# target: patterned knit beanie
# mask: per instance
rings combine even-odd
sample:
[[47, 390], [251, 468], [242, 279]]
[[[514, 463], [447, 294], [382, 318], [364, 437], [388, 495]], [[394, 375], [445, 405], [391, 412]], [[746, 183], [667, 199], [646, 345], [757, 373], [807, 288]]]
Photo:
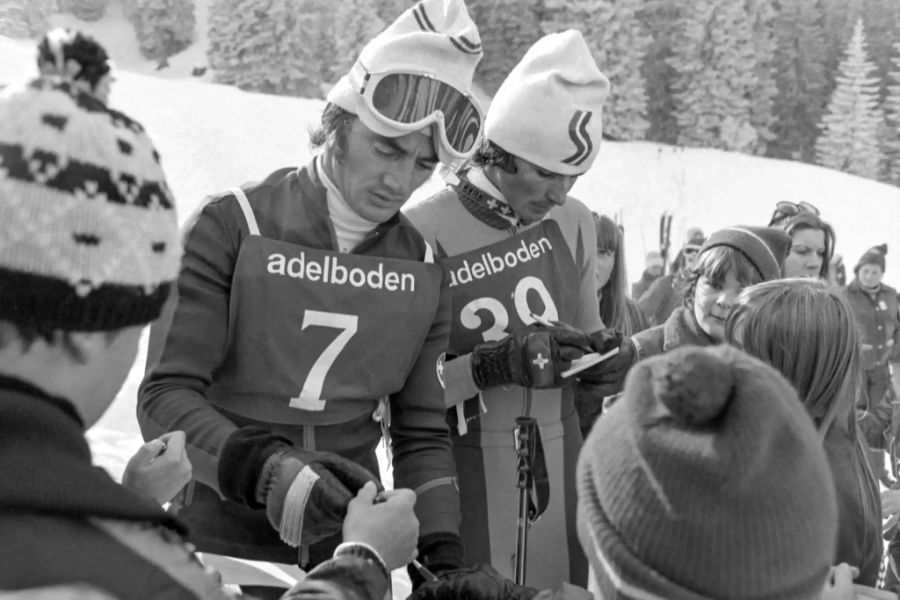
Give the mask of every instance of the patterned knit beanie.
[[158, 316], [179, 269], [180, 249], [174, 200], [166, 182], [156, 149], [140, 124], [68, 84], [39, 79], [23, 87], [6, 89], [0, 96], [0, 320], [49, 329], [73, 331], [104, 331], [148, 323]]
[[881, 267], [882, 272], [884, 272], [886, 268], [886, 256], [888, 249], [887, 244], [883, 244], [871, 248], [864, 253], [854, 268], [854, 273], [858, 273], [859, 269], [864, 265], [869, 264], [874, 264]]
[[547, 35], [537, 41], [508, 75], [493, 98], [485, 123], [485, 136], [504, 150], [551, 172], [566, 175], [579, 175], [585, 173], [598, 155], [602, 134], [602, 108], [610, 89], [609, 81], [598, 67], [581, 33], [575, 29]]
[[637, 364], [629, 375], [623, 396], [597, 421], [580, 454], [577, 470], [579, 535], [594, 572], [593, 586], [597, 586], [605, 599], [726, 600], [818, 599], [835, 555], [838, 514], [833, 480], [823, 448], [810, 418], [789, 383], [776, 370], [728, 345], [704, 348], [686, 346]]
[[780, 279], [782, 272], [782, 266], [791, 246], [791, 238], [781, 229], [770, 227], [734, 226], [714, 232], [702, 246], [700, 254], [713, 247], [722, 246], [730, 247], [742, 253], [754, 266], [765, 281]]
[[42, 75], [60, 77], [66, 80], [84, 80], [91, 89], [95, 88], [102, 77], [111, 71], [109, 57], [104, 47], [92, 37], [69, 29], [58, 28], [48, 31], [38, 43], [37, 65]]

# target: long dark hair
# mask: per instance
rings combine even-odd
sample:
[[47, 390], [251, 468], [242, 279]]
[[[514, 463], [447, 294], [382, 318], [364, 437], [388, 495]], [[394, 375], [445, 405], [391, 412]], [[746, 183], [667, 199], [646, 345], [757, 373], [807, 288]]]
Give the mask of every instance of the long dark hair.
[[741, 294], [736, 305], [726, 322], [726, 339], [739, 345], [748, 353], [774, 366], [793, 384], [811, 417], [823, 434], [835, 423], [846, 425], [853, 417], [855, 408], [864, 394], [860, 363], [860, 342], [852, 310], [837, 289], [820, 280], [796, 278], [767, 282], [747, 288]]
[[627, 276], [625, 264], [623, 237], [623, 232], [615, 222], [607, 216], [594, 213], [594, 218], [597, 234], [597, 252], [605, 251], [614, 253], [614, 261], [613, 268], [608, 281], [600, 291], [600, 314], [604, 324], [608, 327], [614, 327], [619, 329], [627, 335], [634, 333], [635, 325], [627, 308]]

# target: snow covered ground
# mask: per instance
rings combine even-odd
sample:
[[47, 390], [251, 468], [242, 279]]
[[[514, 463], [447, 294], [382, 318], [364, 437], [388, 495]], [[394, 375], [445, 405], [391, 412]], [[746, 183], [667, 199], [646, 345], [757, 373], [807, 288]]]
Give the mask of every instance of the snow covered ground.
[[[837, 251], [845, 256], [850, 268], [867, 247], [887, 241], [896, 250], [888, 256], [887, 281], [900, 281], [900, 245], [896, 234], [900, 217], [900, 188], [804, 164], [758, 158], [713, 150], [676, 148], [652, 143], [604, 143], [595, 166], [576, 185], [572, 193], [598, 212], [621, 213], [626, 231], [627, 258], [633, 280], [640, 275], [643, 254], [657, 245], [659, 215], [665, 210], [674, 211], [673, 243], [676, 247], [688, 227], [701, 226], [708, 232], [731, 224], [765, 224], [777, 200], [808, 201], [818, 206], [837, 231]], [[253, 94], [190, 77], [191, 67], [205, 65], [205, 37], [201, 31], [197, 44], [170, 60], [171, 68], [157, 72], [154, 63], [141, 57], [116, 2], [112, 2], [109, 14], [96, 24], [83, 24], [66, 15], [55, 16], [52, 22], [84, 28], [106, 43], [119, 68], [110, 104], [143, 122], [159, 148], [170, 184], [176, 194], [181, 220], [187, 218], [207, 194], [264, 176], [275, 168], [302, 163], [310, 158], [308, 131], [318, 121], [322, 101]], [[136, 392], [143, 372], [144, 354], [143, 348], [125, 385], [107, 414], [89, 434], [97, 463], [119, 476], [128, 458], [141, 443], [134, 415]], [[0, 37], [0, 86], [20, 81], [34, 72], [34, 43]], [[413, 197], [420, 198], [438, 189], [441, 182], [437, 176]], [[202, 17], [208, 3], [198, 2]]]

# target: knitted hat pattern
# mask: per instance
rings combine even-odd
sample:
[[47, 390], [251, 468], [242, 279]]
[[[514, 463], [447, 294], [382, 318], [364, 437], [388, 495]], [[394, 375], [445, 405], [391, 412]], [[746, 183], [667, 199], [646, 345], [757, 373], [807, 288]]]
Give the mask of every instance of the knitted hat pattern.
[[745, 255], [761, 275], [764, 281], [774, 280], [781, 277], [783, 262], [790, 250], [791, 238], [781, 229], [770, 227], [734, 226], [714, 232], [704, 244], [700, 253], [718, 246], [725, 246], [733, 248]]
[[579, 533], [601, 590], [615, 590], [606, 597], [655, 598], [671, 600], [749, 600], [780, 599], [811, 600], [819, 597], [834, 556], [837, 531], [837, 508], [833, 479], [820, 441], [808, 415], [787, 380], [771, 367], [728, 345], [701, 348], [686, 346], [637, 364], [629, 374], [623, 396], [597, 421], [580, 454], [577, 471]]
[[863, 254], [854, 268], [854, 273], [858, 273], [859, 269], [864, 265], [869, 264], [874, 264], [880, 266], [883, 272], [886, 268], [886, 256], [888, 249], [887, 243], [872, 247]]
[[366, 44], [350, 71], [342, 77], [327, 95], [327, 100], [354, 114], [371, 130], [387, 137], [397, 137], [409, 133], [384, 123], [368, 109], [360, 94], [370, 74], [393, 72], [423, 74], [431, 76], [466, 94], [470, 94], [475, 69], [483, 54], [479, 33], [462, 0], [422, 0], [402, 13], [391, 25]]
[[493, 98], [485, 122], [485, 136], [501, 148], [550, 172], [570, 176], [583, 174], [591, 167], [599, 152], [602, 133], [602, 108], [610, 89], [609, 81], [598, 67], [581, 33], [574, 29], [547, 35], [537, 41], [508, 75]]
[[181, 251], [173, 196], [166, 182], [156, 149], [140, 124], [67, 83], [39, 79], [23, 87], [9, 88], [0, 95], [0, 320], [71, 331], [101, 331], [148, 323], [158, 316], [178, 271]]
[[56, 28], [46, 33], [38, 44], [38, 53], [37, 64], [43, 76], [57, 76], [64, 79], [75, 80], [82, 79], [92, 87], [96, 86], [100, 79], [112, 70], [109, 57], [104, 47], [93, 38], [80, 32], [62, 28]]

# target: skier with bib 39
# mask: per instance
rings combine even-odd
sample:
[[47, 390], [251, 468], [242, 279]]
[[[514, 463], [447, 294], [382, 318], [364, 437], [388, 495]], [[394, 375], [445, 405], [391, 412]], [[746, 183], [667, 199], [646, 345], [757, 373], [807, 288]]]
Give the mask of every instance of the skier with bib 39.
[[195, 480], [177, 504], [199, 550], [251, 559], [313, 566], [333, 555], [348, 502], [379, 471], [374, 450], [384, 434], [392, 437], [395, 486], [416, 491], [416, 514], [421, 525], [417, 559], [434, 571], [462, 565], [456, 474], [438, 373], [449, 332], [449, 296], [442, 292], [442, 272], [424, 239], [398, 211], [413, 191], [428, 179], [438, 162], [464, 161], [474, 150], [482, 125], [481, 113], [470, 97], [471, 77], [482, 54], [478, 33], [461, 0], [424, 0], [409, 9], [365, 47], [349, 73], [330, 91], [320, 130], [312, 135], [320, 153], [306, 167], [278, 169], [260, 182], [216, 196], [204, 205], [187, 230], [183, 266], [176, 292], [151, 334], [147, 372], [139, 396], [138, 417], [145, 437], [173, 429], [185, 430]]
[[585, 333], [602, 330], [595, 288], [596, 233], [591, 211], [567, 194], [579, 176], [590, 168], [598, 153], [601, 136], [601, 111], [610, 83], [596, 65], [580, 33], [573, 30], [545, 36], [533, 45], [497, 91], [486, 118], [486, 141], [470, 169], [458, 173], [458, 182], [408, 211], [409, 219], [442, 250], [453, 301], [452, 328], [445, 372], [447, 404], [459, 472], [463, 523], [462, 530], [467, 560], [480, 563], [489, 562], [505, 577], [513, 576], [517, 536], [515, 479], [517, 460], [514, 434], [517, 416], [536, 417], [543, 451], [531, 465], [535, 479], [533, 515], [543, 513], [530, 527], [526, 585], [539, 588], [557, 588], [563, 580], [585, 584], [587, 568], [575, 532], [574, 464], [582, 440], [574, 404], [574, 380], [560, 376], [572, 360], [590, 350], [591, 338]]

